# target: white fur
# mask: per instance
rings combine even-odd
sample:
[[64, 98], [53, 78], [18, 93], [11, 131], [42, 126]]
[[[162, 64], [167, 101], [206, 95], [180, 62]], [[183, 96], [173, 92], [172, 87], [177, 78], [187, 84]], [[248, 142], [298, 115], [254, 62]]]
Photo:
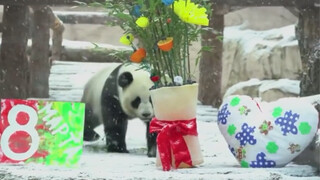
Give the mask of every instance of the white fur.
[[[153, 111], [152, 106], [149, 100], [150, 94], [149, 89], [152, 87], [153, 83], [150, 79], [150, 74], [147, 72], [143, 70], [138, 70], [139, 66], [135, 64], [132, 64], [128, 65], [123, 65], [123, 67], [119, 70], [119, 74], [117, 75], [121, 75], [123, 72], [131, 72], [131, 75], [132, 73], [134, 79], [132, 84], [131, 84], [123, 91], [121, 87], [118, 86], [119, 98], [120, 103], [122, 107], [122, 108], [129, 117], [134, 118], [136, 117], [143, 118], [142, 114], [145, 113], [151, 113], [151, 115], [153, 115]], [[141, 103], [137, 109], [132, 108], [131, 103], [138, 95], [141, 99]]]
[[[118, 86], [119, 99], [122, 108], [127, 115], [131, 118], [135, 118], [137, 117], [143, 119], [142, 113], [151, 113], [153, 116], [153, 111], [151, 103], [149, 101], [149, 95], [150, 97], [149, 88], [152, 88], [153, 83], [150, 79], [150, 74], [143, 70], [137, 70], [140, 66], [133, 64], [128, 65], [124, 64], [119, 70], [118, 76], [124, 72], [130, 72], [133, 76], [134, 80], [128, 87], [123, 90], [122, 87]], [[113, 70], [120, 64], [118, 63], [113, 63], [98, 72], [89, 80], [85, 86], [84, 94], [81, 101], [91, 104], [94, 114], [98, 116], [100, 122], [102, 122], [102, 117], [100, 101], [101, 103], [101, 93], [106, 80], [110, 75]], [[141, 99], [141, 103], [137, 109], [132, 108], [131, 103], [138, 95]]]

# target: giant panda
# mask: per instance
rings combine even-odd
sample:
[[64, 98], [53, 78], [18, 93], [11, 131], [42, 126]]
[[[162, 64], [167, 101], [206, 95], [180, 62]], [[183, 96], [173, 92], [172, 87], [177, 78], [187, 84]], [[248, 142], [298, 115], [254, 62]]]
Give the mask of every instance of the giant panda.
[[96, 140], [100, 137], [94, 130], [94, 128], [103, 123], [106, 140], [106, 147], [108, 152], [128, 152], [125, 141], [127, 128], [128, 120], [135, 118], [139, 118], [146, 123], [147, 130], [146, 134], [147, 138], [147, 145], [148, 151], [147, 155], [150, 157], [155, 157], [156, 153], [156, 134], [149, 134], [149, 123], [154, 114], [151, 100], [149, 90], [153, 85], [153, 83], [150, 79], [150, 74], [140, 68], [135, 64], [126, 64], [112, 63], [112, 64], [102, 69], [89, 79], [84, 88], [83, 95], [81, 101], [86, 103], [85, 117], [84, 138], [85, 141], [91, 141]]

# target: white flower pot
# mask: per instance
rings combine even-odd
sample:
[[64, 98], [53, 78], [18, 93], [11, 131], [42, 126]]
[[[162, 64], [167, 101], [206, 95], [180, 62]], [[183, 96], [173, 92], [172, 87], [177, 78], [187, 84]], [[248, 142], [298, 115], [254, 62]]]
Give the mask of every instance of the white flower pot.
[[[190, 120], [196, 118], [197, 101], [198, 91], [198, 84], [187, 85], [170, 87], [164, 87], [157, 89], [151, 90], [151, 96], [154, 108], [155, 116], [158, 120], [169, 121], [180, 121]], [[189, 151], [191, 158], [193, 166], [203, 163], [203, 158], [200, 147], [198, 136], [188, 135], [183, 136]], [[159, 157], [159, 152], [157, 152], [156, 165], [157, 167], [161, 167], [161, 161]], [[184, 168], [191, 167], [185, 163], [181, 163], [178, 168]], [[174, 158], [171, 150], [172, 163], [172, 167], [174, 167]]]

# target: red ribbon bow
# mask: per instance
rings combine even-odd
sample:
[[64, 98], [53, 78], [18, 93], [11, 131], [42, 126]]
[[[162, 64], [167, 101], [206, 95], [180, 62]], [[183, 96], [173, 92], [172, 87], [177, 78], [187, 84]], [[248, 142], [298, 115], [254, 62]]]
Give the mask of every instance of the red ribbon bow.
[[149, 128], [150, 133], [154, 132], [158, 132], [157, 140], [159, 155], [161, 160], [162, 166], [164, 171], [167, 171], [171, 169], [171, 164], [172, 160], [171, 155], [171, 148], [175, 161], [175, 169], [183, 162], [191, 166], [192, 166], [192, 162], [190, 154], [186, 143], [183, 136], [188, 135], [192, 135], [197, 136], [198, 134], [197, 132], [196, 119], [186, 120], [168, 121], [158, 120], [154, 117], [150, 123], [150, 130]]

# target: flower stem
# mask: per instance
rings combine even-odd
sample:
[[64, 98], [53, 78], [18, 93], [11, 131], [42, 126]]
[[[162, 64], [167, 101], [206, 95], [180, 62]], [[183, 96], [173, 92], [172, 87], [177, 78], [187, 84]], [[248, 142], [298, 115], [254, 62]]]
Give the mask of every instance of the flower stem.
[[186, 79], [186, 66], [187, 56], [186, 58], [187, 52], [187, 38], [188, 34], [186, 30], [187, 30], [186, 24], [185, 26], [185, 36], [183, 40], [184, 40], [184, 44], [182, 45], [184, 45], [183, 50], [183, 79], [184, 83]]
[[189, 46], [188, 31], [188, 27], [186, 23], [185, 26], [186, 40], [187, 46], [186, 44], [187, 48], [187, 53], [186, 51], [187, 55], [188, 70], [188, 80], [191, 80], [191, 73], [190, 75], [191, 71], [190, 59]]

